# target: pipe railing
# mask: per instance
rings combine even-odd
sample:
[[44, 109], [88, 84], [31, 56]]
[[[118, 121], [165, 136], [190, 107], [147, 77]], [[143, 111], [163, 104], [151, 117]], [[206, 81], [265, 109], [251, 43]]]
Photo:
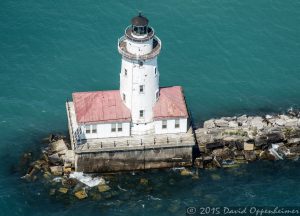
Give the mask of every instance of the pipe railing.
[[154, 35], [154, 40], [156, 40], [156, 45], [152, 50], [150, 53], [142, 55], [138, 55], [130, 53], [126, 48], [126, 44], [125, 39], [126, 41], [126, 36], [122, 36], [122, 37], [118, 39], [118, 50], [121, 55], [127, 58], [137, 60], [144, 60], [153, 58], [159, 54], [161, 49], [161, 42], [159, 38], [155, 36]]

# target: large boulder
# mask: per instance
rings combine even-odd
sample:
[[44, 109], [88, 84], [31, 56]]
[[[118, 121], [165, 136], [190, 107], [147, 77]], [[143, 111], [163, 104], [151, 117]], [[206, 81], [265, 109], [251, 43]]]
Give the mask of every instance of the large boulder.
[[63, 174], [63, 166], [52, 166], [51, 165], [50, 170], [53, 175], [59, 176]]
[[210, 129], [215, 127], [216, 126], [214, 122], [214, 119], [210, 119], [212, 120], [205, 121], [204, 124], [204, 128]]
[[229, 148], [226, 147], [222, 149], [216, 149], [212, 151], [212, 155], [214, 156], [219, 160], [225, 160], [234, 158], [234, 152], [229, 149]]
[[59, 139], [61, 140], [58, 140], [54, 142], [50, 143], [50, 147], [51, 151], [55, 153], [56, 152], [58, 152], [67, 151], [68, 149], [63, 139]]
[[48, 158], [51, 163], [55, 165], [62, 164], [62, 162], [63, 162], [61, 157], [59, 157], [58, 153], [56, 153], [51, 155], [48, 157]]
[[246, 160], [248, 161], [252, 161], [256, 160], [256, 156], [255, 151], [246, 151], [244, 150], [243, 152]]
[[253, 127], [258, 129], [259, 130], [260, 130], [267, 126], [268, 125], [264, 122], [262, 117], [255, 117], [250, 121], [250, 125]]
[[214, 121], [214, 122], [217, 127], [228, 127], [229, 125], [228, 121], [227, 121], [223, 119], [218, 119]]

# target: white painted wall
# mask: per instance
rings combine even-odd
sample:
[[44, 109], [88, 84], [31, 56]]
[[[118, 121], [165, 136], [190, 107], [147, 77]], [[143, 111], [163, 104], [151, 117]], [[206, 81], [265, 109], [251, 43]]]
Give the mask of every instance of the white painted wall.
[[82, 125], [80, 126], [82, 131], [81, 139], [103, 138], [112, 137], [119, 137], [130, 136], [130, 123], [128, 122], [124, 122], [122, 123], [116, 123], [118, 124], [122, 124], [122, 131], [118, 131], [118, 126], [116, 126], [116, 132], [113, 132], [111, 131], [112, 123], [106, 123], [98, 124], [94, 124], [97, 128], [97, 133], [90, 133], [86, 133], [86, 129], [88, 126], [89, 128], [91, 124]]
[[[136, 124], [143, 124], [152, 122], [153, 113], [152, 109], [157, 100], [156, 98], [156, 94], [159, 90], [159, 72], [157, 66], [157, 58], [155, 58], [144, 62], [142, 66], [136, 61], [126, 59], [122, 57], [122, 63], [120, 75], [120, 90], [121, 98], [123, 98], [123, 94], [125, 94], [125, 99], [124, 103], [131, 111], [132, 121], [135, 126], [139, 126]], [[140, 85], [144, 86], [144, 92], [140, 94]], [[140, 118], [140, 110], [144, 110], [144, 117]], [[125, 69], [128, 71], [126, 76]]]
[[155, 133], [157, 134], [174, 133], [183, 133], [187, 132], [188, 126], [188, 120], [185, 118], [180, 118], [179, 121], [179, 128], [175, 128], [175, 119], [166, 119], [167, 123], [167, 128], [163, 129], [162, 126], [162, 122], [164, 121], [160, 120], [154, 121]]
[[[129, 52], [134, 54], [141, 55], [147, 54], [151, 52], [153, 47], [153, 38], [149, 40], [144, 42], [135, 42], [127, 39], [126, 42], [126, 48], [128, 51]], [[135, 34], [134, 37], [136, 37]]]

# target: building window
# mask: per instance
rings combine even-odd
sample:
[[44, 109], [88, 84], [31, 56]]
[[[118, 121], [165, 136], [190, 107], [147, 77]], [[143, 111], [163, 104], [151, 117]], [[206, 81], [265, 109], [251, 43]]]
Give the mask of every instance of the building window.
[[157, 75], [157, 68], [155, 66], [155, 75]]
[[116, 132], [116, 123], [112, 123], [114, 124], [111, 124], [111, 132]]
[[124, 75], [127, 76], [127, 69], [124, 70]]
[[176, 119], [175, 122], [175, 128], [179, 128], [180, 127], [180, 123], [179, 119]]
[[97, 125], [92, 125], [92, 133], [97, 133]]
[[118, 132], [121, 132], [122, 130], [122, 123], [118, 123]]
[[86, 132], [87, 134], [91, 133], [90, 126], [91, 125], [87, 125], [86, 128]]
[[139, 114], [140, 118], [143, 118], [144, 116], [144, 110], [140, 110]]
[[144, 85], [140, 85], [139, 88], [139, 93], [144, 93]]
[[123, 101], [127, 102], [126, 101], [126, 96], [123, 92], [122, 98], [123, 96]]
[[162, 129], [166, 129], [167, 127], [167, 120], [163, 120], [162, 123]]
[[156, 93], [156, 100], [160, 99], [159, 98], [159, 90], [157, 90]]

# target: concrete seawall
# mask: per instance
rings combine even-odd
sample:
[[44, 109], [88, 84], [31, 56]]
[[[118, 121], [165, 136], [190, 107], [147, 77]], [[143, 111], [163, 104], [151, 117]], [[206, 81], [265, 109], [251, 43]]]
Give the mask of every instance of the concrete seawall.
[[176, 146], [149, 148], [143, 148], [125, 149], [96, 152], [84, 153], [75, 153], [75, 163], [76, 171], [89, 172], [112, 172], [119, 171], [140, 170], [158, 168], [164, 168], [188, 166], [192, 166], [192, 149], [194, 144], [189, 145], [191, 146], [186, 145], [182, 146]]

